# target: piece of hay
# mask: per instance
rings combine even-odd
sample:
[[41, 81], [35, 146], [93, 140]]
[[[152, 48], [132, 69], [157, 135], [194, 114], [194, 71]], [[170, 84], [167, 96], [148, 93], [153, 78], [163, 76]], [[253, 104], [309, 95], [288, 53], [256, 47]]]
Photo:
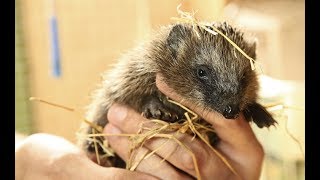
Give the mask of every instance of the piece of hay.
[[[193, 135], [193, 139], [197, 136], [220, 158], [235, 175], [239, 176], [238, 174], [232, 166], [221, 153], [211, 146], [206, 136], [206, 132], [214, 132], [214, 130], [210, 124], [202, 125], [200, 121], [201, 119], [198, 115], [181, 104], [171, 100], [168, 101], [177, 105], [186, 110], [185, 115], [186, 119], [181, 119], [179, 122], [171, 123], [156, 119], [152, 119], [149, 121], [142, 124], [137, 134], [95, 134], [89, 135], [86, 137], [107, 136], [124, 136], [129, 137], [130, 143], [131, 141], [131, 146], [129, 151], [130, 155], [130, 159], [127, 163], [127, 169], [134, 171], [141, 162], [157, 152], [164, 144], [161, 145], [157, 148], [149, 153], [145, 153], [142, 157], [137, 158], [135, 152], [140, 148], [149, 140], [153, 138], [164, 138], [175, 141], [178, 145], [185, 149], [187, 153], [191, 156], [193, 160], [196, 173], [198, 179], [201, 179], [200, 172], [197, 162], [197, 160], [191, 149], [183, 143], [177, 139], [175, 135], [180, 134], [186, 134]], [[166, 159], [164, 157], [163, 161]], [[149, 124], [148, 126], [145, 124]], [[139, 159], [136, 161], [134, 160]]]

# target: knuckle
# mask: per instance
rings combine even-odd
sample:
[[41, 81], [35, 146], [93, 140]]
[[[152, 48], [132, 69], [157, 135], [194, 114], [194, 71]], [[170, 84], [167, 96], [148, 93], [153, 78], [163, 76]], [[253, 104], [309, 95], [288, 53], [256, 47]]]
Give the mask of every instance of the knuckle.
[[182, 153], [181, 154], [181, 162], [184, 168], [191, 170], [194, 170], [195, 168], [195, 163], [198, 163], [195, 160], [194, 155], [190, 153], [186, 152]]
[[198, 168], [203, 164], [205, 164], [208, 157], [208, 153], [201, 143], [196, 143], [192, 144], [190, 151], [186, 151], [186, 149], [182, 154], [182, 158], [183, 165], [185, 168], [195, 170], [196, 166], [198, 166]]
[[180, 161], [182, 169], [185, 169], [189, 171], [195, 171], [197, 167], [199, 171], [203, 165], [205, 165], [208, 159], [211, 152], [211, 149], [208, 148], [207, 145], [198, 140], [194, 140], [193, 142], [185, 144], [188, 147], [185, 147], [177, 145], [178, 147], [176, 153], [179, 154], [180, 158]]

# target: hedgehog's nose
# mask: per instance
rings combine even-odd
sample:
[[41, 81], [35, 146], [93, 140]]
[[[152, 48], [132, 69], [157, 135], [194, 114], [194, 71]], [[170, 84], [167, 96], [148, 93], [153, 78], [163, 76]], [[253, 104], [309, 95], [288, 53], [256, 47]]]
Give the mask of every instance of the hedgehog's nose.
[[233, 119], [237, 118], [240, 112], [239, 106], [235, 105], [227, 105], [224, 110], [223, 115], [225, 118], [229, 119]]

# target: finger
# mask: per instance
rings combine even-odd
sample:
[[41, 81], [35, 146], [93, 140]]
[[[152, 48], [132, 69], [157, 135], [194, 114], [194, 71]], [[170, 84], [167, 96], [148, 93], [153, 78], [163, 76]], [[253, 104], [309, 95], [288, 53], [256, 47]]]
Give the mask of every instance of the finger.
[[110, 134], [110, 136], [105, 136], [106, 140], [108, 141], [108, 143], [112, 148], [123, 160], [127, 162], [129, 159], [129, 152], [130, 146], [129, 142], [128, 137], [118, 136], [116, 136], [122, 134], [121, 130], [116, 127], [110, 123], [108, 123], [105, 127], [103, 132], [107, 134]]
[[[135, 133], [139, 131], [141, 127], [141, 124], [151, 121], [144, 118], [139, 114], [133, 110], [126, 107], [118, 104], [114, 104], [109, 110], [108, 114], [108, 118], [109, 122], [118, 128], [122, 131], [128, 133]], [[174, 164], [179, 168], [183, 170], [188, 170], [190, 174], [196, 175], [194, 174], [196, 174], [193, 168], [192, 160], [189, 155], [188, 153], [186, 156], [182, 156], [182, 157], [179, 156], [171, 161], [169, 160], [173, 159], [169, 157], [167, 160]], [[178, 149], [176, 143], [170, 141], [166, 147], [161, 149], [156, 153], [163, 157], [163, 158], [168, 156], [168, 154], [172, 154], [172, 151], [178, 150], [182, 151], [183, 150]], [[164, 139], [160, 139], [160, 138], [155, 141], [151, 141], [154, 143], [147, 143], [144, 145], [149, 146], [147, 145], [151, 146], [151, 150], [153, 147], [153, 150], [165, 143], [168, 140]], [[187, 153], [183, 152], [182, 155]], [[180, 155], [181, 155], [181, 153], [176, 153]], [[163, 149], [164, 149], [165, 152], [163, 152]], [[183, 166], [188, 165], [185, 167]], [[186, 161], [188, 162], [183, 162]], [[191, 166], [190, 164], [191, 161]]]
[[[199, 170], [201, 174], [210, 175], [218, 174], [224, 171], [232, 172], [228, 169], [223, 161], [208, 146], [201, 141], [194, 139], [189, 135], [183, 134], [178, 134], [174, 136], [169, 135], [165, 138], [154, 138], [146, 143], [145, 142], [145, 146], [152, 150], [157, 150], [156, 153], [160, 156], [165, 159], [176, 167], [189, 174], [195, 177], [199, 176], [198, 175], [197, 170]], [[114, 104], [109, 110], [108, 117], [109, 122], [118, 128], [123, 132], [128, 133], [132, 133], [137, 132], [140, 128], [139, 124], [150, 121], [144, 118], [139, 114], [133, 110], [125, 107], [118, 104]]]
[[[119, 156], [127, 162], [130, 162], [133, 167], [137, 166], [136, 171], [147, 173], [157, 177], [161, 179], [192, 179], [187, 175], [178, 171], [169, 163], [160, 157], [155, 154], [148, 156], [151, 151], [144, 147], [139, 148], [132, 153], [134, 158], [130, 158], [129, 152], [130, 144], [129, 140], [125, 137], [115, 136], [107, 136], [108, 141], [111, 146]], [[104, 133], [117, 135], [122, 133], [120, 129], [113, 125], [114, 124], [108, 123], [104, 130]], [[161, 171], [158, 170], [161, 169]]]

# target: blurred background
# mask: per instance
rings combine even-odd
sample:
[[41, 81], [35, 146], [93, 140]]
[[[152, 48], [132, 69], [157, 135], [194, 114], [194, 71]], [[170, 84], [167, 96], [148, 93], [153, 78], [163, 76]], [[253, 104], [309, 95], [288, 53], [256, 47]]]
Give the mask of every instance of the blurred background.
[[[174, 22], [169, 18], [178, 16], [176, 8], [182, 2], [181, 10], [190, 12], [197, 11], [196, 18], [200, 20], [213, 21], [225, 20], [239, 27], [258, 39], [258, 59], [263, 71], [261, 78], [261, 102], [267, 105], [276, 104], [270, 109], [275, 115], [279, 124], [276, 128], [258, 129], [253, 125], [254, 130], [265, 149], [266, 155], [261, 180], [287, 180], [300, 180], [305, 179], [304, 145], [305, 141], [304, 96], [305, 28], [305, 5], [303, 0], [235, 0], [207, 0], [197, 1], [187, 0], [183, 1], [173, 0], [110, 0], [106, 1], [98, 0], [15, 0], [15, 37], [15, 129], [17, 133], [28, 134], [39, 132], [50, 133], [64, 137], [72, 142], [76, 142], [76, 134], [84, 114], [84, 108], [90, 101], [90, 94], [97, 86], [101, 79], [100, 74], [108, 68], [123, 53], [134, 47], [139, 41], [146, 38], [149, 33], [162, 26]], [[78, 109], [77, 113], [71, 112], [41, 103], [28, 101], [31, 96], [38, 97], [48, 101]]]

